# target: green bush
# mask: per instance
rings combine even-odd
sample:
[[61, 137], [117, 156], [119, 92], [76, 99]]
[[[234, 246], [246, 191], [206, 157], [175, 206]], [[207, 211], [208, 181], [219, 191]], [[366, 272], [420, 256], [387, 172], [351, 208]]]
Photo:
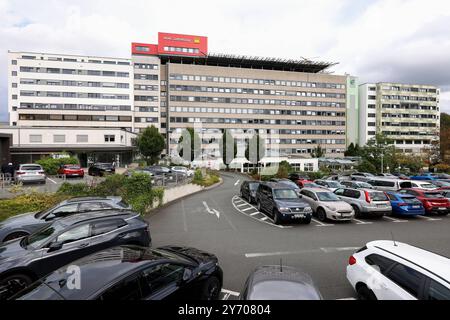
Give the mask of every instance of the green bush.
[[151, 178], [148, 174], [142, 173], [133, 173], [133, 175], [125, 179], [123, 183], [123, 188], [121, 192], [121, 196], [127, 201], [142, 195], [150, 194], [152, 190], [152, 182]]
[[123, 192], [124, 186], [128, 178], [124, 175], [115, 174], [107, 176], [105, 180], [100, 183], [91, 190], [91, 194], [97, 196], [104, 196], [102, 197], [111, 196], [120, 196]]
[[58, 170], [59, 169], [61, 165], [65, 165], [74, 164], [74, 165], [79, 164], [79, 162], [77, 158], [71, 157], [69, 158], [54, 159], [52, 158], [44, 158], [40, 160], [36, 161], [36, 163], [42, 166], [45, 172], [49, 175], [56, 175]]
[[205, 176], [203, 176], [202, 172], [199, 168], [194, 174], [193, 183], [204, 187], [208, 187], [217, 183], [220, 182], [220, 177], [219, 173], [216, 172], [211, 170], [208, 170]]
[[61, 186], [56, 193], [73, 197], [81, 197], [88, 196], [92, 195], [92, 191], [90, 187], [84, 183], [79, 183], [73, 184], [65, 182]]
[[21, 195], [12, 199], [0, 200], [0, 221], [4, 220], [15, 215], [20, 214], [31, 212], [40, 211], [48, 209], [52, 207], [60, 202], [69, 198], [68, 196], [63, 194], [47, 193], [40, 193], [35, 192], [27, 194]]

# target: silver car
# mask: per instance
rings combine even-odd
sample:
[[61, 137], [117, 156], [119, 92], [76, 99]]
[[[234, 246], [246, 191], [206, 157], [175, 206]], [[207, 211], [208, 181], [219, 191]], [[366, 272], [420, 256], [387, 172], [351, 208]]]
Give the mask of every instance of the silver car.
[[369, 182], [367, 181], [374, 179], [372, 178], [376, 178], [373, 174], [369, 173], [359, 172], [355, 172], [357, 173], [353, 173], [350, 177], [351, 177], [351, 180], [358, 181]]
[[339, 182], [338, 181], [326, 180], [318, 179], [313, 182], [320, 186], [326, 188], [331, 191], [334, 192], [336, 189], [341, 188], [344, 186]]
[[332, 192], [328, 190], [320, 188], [304, 188], [299, 192], [303, 197], [302, 199], [311, 206], [315, 214], [320, 221], [325, 221], [329, 219], [337, 221], [351, 221], [354, 217], [354, 211], [351, 205], [342, 200], [336, 195]]
[[370, 189], [360, 189], [340, 188], [342, 189], [337, 189], [334, 193], [342, 200], [350, 204], [355, 212], [355, 217], [366, 216], [372, 216], [381, 218], [385, 215], [390, 215], [392, 212], [392, 208], [389, 199], [384, 192], [379, 191]]
[[365, 182], [359, 181], [342, 181], [341, 183], [344, 187], [356, 189], [374, 189], [374, 187], [370, 184]]
[[40, 183], [45, 184], [46, 182], [46, 175], [41, 165], [35, 164], [23, 164], [21, 165], [20, 165], [19, 169], [15, 171], [14, 176], [16, 182], [23, 183], [31, 182], [32, 183]]

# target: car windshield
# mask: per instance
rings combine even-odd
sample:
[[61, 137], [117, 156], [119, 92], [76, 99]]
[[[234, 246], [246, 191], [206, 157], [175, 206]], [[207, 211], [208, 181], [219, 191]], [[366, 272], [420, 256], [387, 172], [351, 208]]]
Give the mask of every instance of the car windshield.
[[369, 189], [373, 188], [373, 186], [367, 183], [363, 182], [359, 183], [357, 183], [357, 186], [361, 188], [369, 188]]
[[330, 181], [326, 181], [327, 186], [331, 188], [339, 188], [344, 187], [338, 182]]
[[274, 198], [277, 199], [298, 199], [298, 195], [296, 194], [294, 190], [290, 189], [275, 189], [274, 192]]
[[80, 166], [74, 165], [70, 165], [66, 166], [63, 168], [68, 169], [76, 170], [80, 169]]
[[51, 208], [46, 210], [41, 211], [35, 214], [35, 218], [38, 219], [42, 218], [43, 217], [48, 213], [52, 211], [56, 208], [58, 207], [56, 206], [55, 206]]
[[330, 192], [317, 192], [317, 196], [320, 201], [331, 202], [336, 201], [340, 201], [340, 199], [334, 193]]
[[315, 183], [305, 183], [304, 186], [310, 188], [320, 188], [321, 186]]
[[418, 200], [413, 196], [406, 195], [402, 195], [400, 196], [402, 200], [406, 203], [415, 203], [419, 204], [421, 202]]
[[435, 181], [437, 182], [433, 182], [435, 183], [440, 187], [450, 187], [450, 183], [445, 181]]
[[21, 247], [34, 249], [38, 248], [53, 236], [55, 235], [64, 229], [63, 225], [62, 225], [58, 223], [55, 223], [50, 226], [41, 230], [22, 239], [21, 243]]
[[438, 199], [444, 198], [444, 196], [438, 192], [425, 192], [423, 193], [426, 198], [440, 198]]
[[286, 185], [295, 189], [299, 189], [298, 185], [291, 181], [282, 181], [279, 183]]
[[27, 166], [23, 166], [22, 165], [21, 170], [28, 171], [38, 171], [42, 170], [42, 167], [41, 167], [37, 165], [31, 165]]
[[388, 198], [384, 192], [369, 192], [369, 195], [372, 200], [377, 201], [388, 201]]
[[436, 187], [435, 185], [427, 183], [428, 184], [422, 184], [418, 187], [425, 189], [435, 189]]
[[256, 191], [258, 188], [259, 187], [259, 183], [250, 183], [249, 185], [249, 189], [253, 191]]

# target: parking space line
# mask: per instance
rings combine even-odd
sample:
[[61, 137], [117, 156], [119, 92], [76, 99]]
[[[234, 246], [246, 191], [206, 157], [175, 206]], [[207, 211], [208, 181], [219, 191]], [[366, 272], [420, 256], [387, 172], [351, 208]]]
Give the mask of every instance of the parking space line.
[[266, 217], [264, 217], [259, 220], [266, 221], [270, 218]]
[[253, 207], [249, 207], [251, 208], [242, 209], [242, 211], [246, 212], [252, 210], [257, 210]]
[[47, 177], [47, 181], [48, 180], [54, 184], [57, 184], [57, 182], [52, 179]]
[[323, 227], [334, 226], [334, 224], [327, 224], [320, 222], [320, 221], [313, 218], [312, 221], [313, 221], [318, 224], [320, 224], [315, 227]]
[[237, 207], [242, 207], [248, 205], [248, 203], [244, 203], [237, 205]]
[[231, 297], [230, 296], [236, 297], [236, 298], [240, 296], [240, 293], [236, 292], [230, 290], [222, 289], [221, 293], [225, 294], [223, 295], [225, 296], [221, 299], [223, 300], [227, 300]]
[[438, 218], [433, 218], [419, 215], [417, 216], [416, 217], [420, 219], [424, 219], [430, 221], [442, 221], [442, 219]]
[[405, 223], [410, 221], [405, 220], [407, 221], [403, 220], [398, 220], [391, 217], [385, 216], [383, 216], [383, 219], [387, 219], [393, 222], [398, 223]]
[[263, 214], [262, 213], [258, 211], [259, 212], [251, 213], [250, 216], [255, 216], [259, 214]]
[[357, 222], [358, 225], [365, 225], [374, 224], [371, 222], [365, 222], [354, 218], [353, 220]]

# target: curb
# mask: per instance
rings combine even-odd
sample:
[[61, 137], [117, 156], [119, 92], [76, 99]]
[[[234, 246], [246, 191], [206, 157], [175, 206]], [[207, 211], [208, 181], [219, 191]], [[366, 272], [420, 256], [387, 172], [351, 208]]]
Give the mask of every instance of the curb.
[[189, 197], [193, 196], [202, 192], [211, 190], [223, 185], [224, 181], [221, 176], [220, 178], [220, 182], [217, 183], [209, 187], [200, 190], [190, 194], [188, 194], [184, 196], [166, 203], [163, 205], [159, 207], [152, 209], [148, 214], [144, 215], [144, 219], [151, 217], [157, 214], [160, 210], [164, 209], [170, 205], [174, 204]]

